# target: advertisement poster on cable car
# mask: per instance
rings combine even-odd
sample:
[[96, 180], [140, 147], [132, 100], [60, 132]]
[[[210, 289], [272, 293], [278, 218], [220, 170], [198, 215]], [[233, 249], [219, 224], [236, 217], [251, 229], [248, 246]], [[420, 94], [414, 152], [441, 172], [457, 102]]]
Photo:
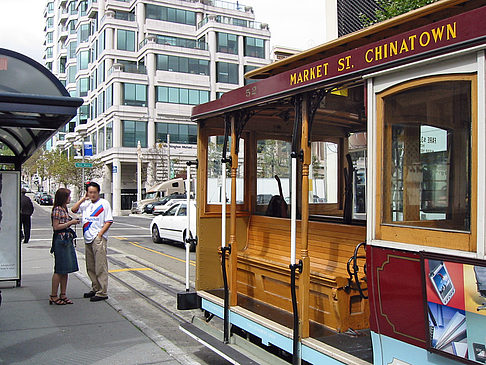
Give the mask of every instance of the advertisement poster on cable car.
[[472, 264], [442, 260], [435, 258], [425, 258], [424, 262], [427, 304], [426, 308], [429, 325], [429, 350], [440, 353], [450, 357], [459, 358], [464, 362], [486, 364], [486, 266], [482, 266], [482, 263]]
[[0, 174], [0, 280], [9, 280], [20, 279], [19, 266], [19, 215], [19, 172], [9, 171], [2, 171]]

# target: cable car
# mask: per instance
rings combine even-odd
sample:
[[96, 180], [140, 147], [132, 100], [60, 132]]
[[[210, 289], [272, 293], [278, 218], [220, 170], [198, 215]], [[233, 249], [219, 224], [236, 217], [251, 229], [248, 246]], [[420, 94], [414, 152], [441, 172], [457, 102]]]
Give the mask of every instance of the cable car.
[[[483, 0], [443, 0], [247, 73], [246, 77], [258, 81], [224, 94], [221, 98], [193, 108], [192, 119], [198, 123], [196, 292], [203, 313], [182, 329], [235, 363], [277, 363], [282, 362], [322, 364], [427, 364], [486, 363], [486, 287], [485, 272], [486, 146], [486, 75], [486, 6]], [[244, 360], [234, 355], [235, 347]]]

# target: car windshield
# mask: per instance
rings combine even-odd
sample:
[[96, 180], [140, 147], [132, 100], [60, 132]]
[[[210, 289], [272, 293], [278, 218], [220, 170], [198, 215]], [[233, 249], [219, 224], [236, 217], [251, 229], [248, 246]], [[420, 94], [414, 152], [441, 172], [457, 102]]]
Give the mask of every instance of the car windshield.
[[157, 194], [157, 192], [150, 192], [146, 194], [144, 199], [152, 199], [156, 198]]

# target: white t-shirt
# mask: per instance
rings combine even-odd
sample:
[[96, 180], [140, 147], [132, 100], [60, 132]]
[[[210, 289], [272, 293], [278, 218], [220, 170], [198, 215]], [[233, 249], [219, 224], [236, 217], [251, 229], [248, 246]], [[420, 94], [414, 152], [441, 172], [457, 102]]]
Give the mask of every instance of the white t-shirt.
[[[91, 200], [86, 201], [81, 204], [79, 209], [82, 213], [83, 235], [86, 243], [91, 243], [96, 237], [106, 222], [113, 222], [112, 212], [110, 205], [108, 201], [101, 198], [93, 204]], [[108, 229], [103, 235], [106, 240], [108, 237]]]

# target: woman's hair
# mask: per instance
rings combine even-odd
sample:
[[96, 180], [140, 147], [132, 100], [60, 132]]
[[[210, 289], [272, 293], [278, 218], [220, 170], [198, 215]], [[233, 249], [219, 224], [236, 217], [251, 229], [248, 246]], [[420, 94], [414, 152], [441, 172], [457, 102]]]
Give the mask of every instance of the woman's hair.
[[63, 207], [67, 204], [68, 196], [69, 198], [71, 192], [69, 189], [65, 188], [60, 188], [56, 191], [53, 205], [53, 209], [58, 206]]

